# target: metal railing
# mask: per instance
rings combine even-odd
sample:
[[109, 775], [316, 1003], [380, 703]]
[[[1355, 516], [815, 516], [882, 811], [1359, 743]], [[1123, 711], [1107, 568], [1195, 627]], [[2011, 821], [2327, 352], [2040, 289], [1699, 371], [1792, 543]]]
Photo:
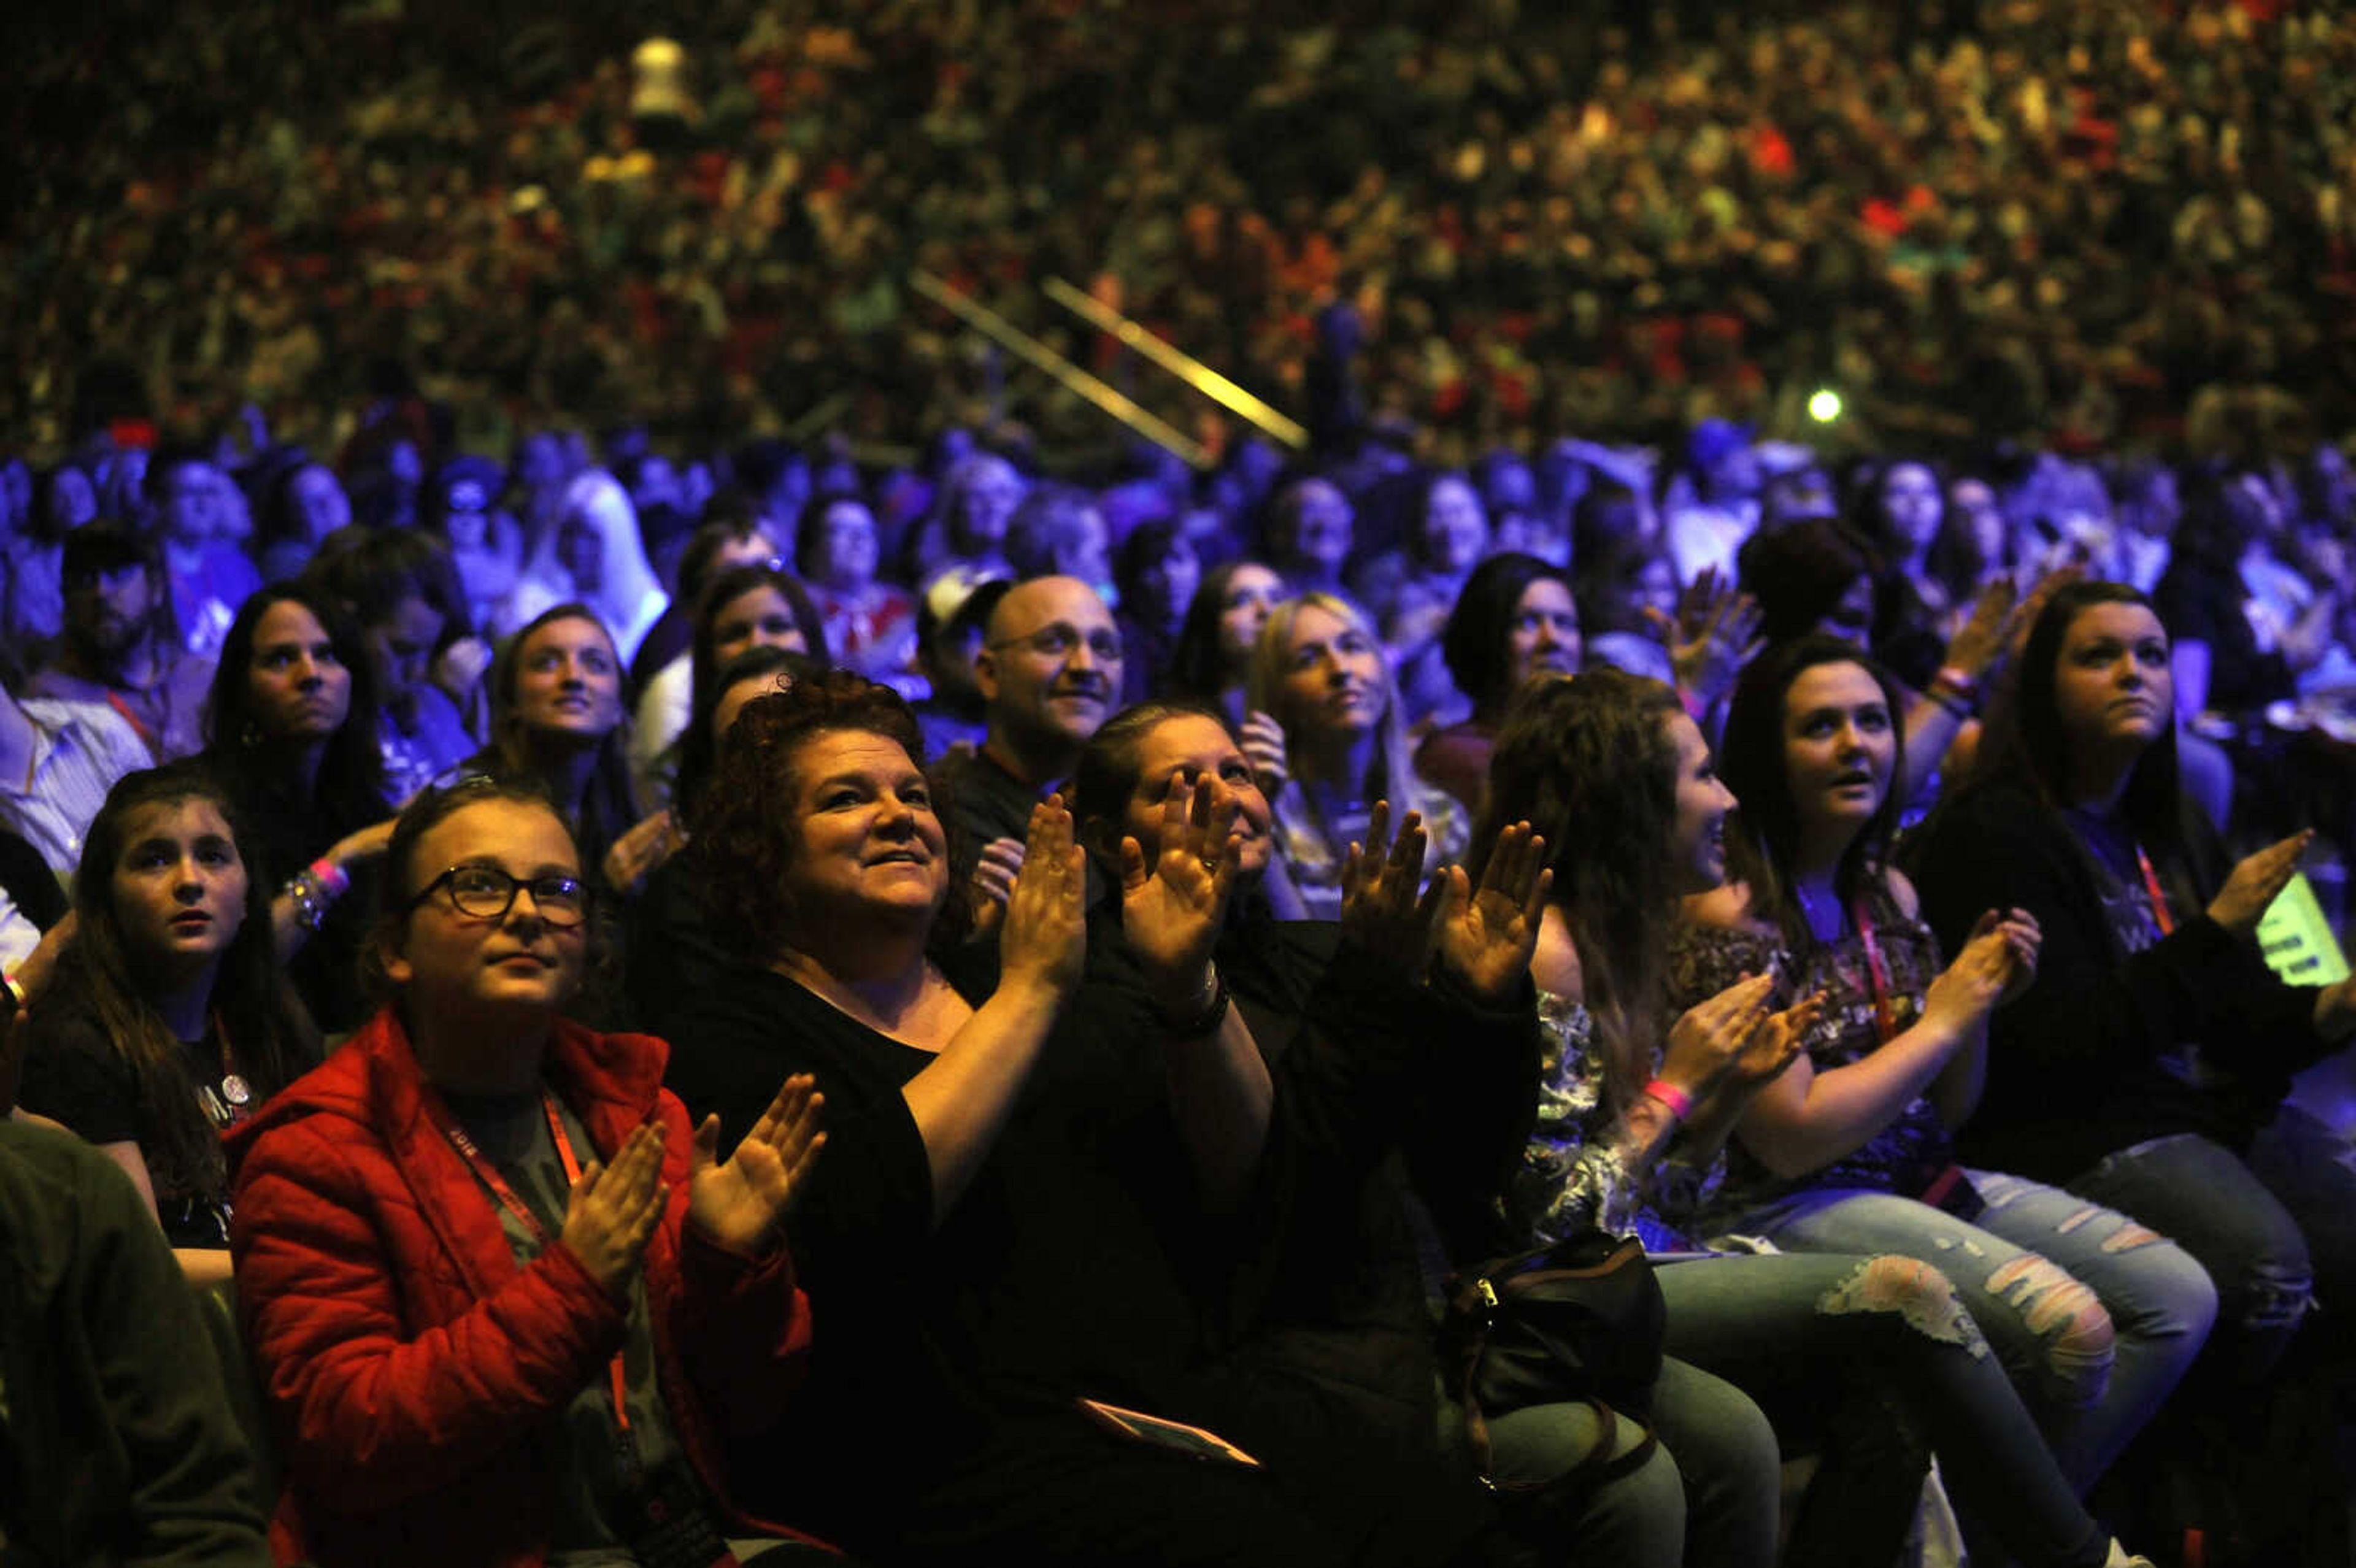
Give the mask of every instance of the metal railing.
[[[959, 293], [931, 273], [918, 269], [909, 274], [912, 289], [1139, 435], [1164, 447], [1200, 471], [1215, 465], [1209, 449], [980, 302]], [[1307, 446], [1307, 431], [1262, 400], [1060, 278], [1049, 278], [1042, 288], [1047, 297], [1200, 394], [1228, 410], [1281, 444], [1299, 450]]]

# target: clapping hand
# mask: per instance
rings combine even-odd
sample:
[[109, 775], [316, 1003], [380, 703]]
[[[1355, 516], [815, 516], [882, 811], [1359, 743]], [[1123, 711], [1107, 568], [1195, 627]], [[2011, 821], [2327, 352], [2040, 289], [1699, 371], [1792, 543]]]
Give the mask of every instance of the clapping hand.
[[1002, 982], [1033, 981], [1060, 997], [1067, 996], [1079, 983], [1085, 963], [1086, 932], [1084, 902], [1085, 869], [1083, 854], [1074, 841], [1072, 819], [1059, 794], [1033, 808], [1022, 869], [1008, 901], [1000, 937]]
[[1943, 667], [1958, 669], [1976, 681], [2005, 655], [2019, 622], [2019, 596], [2010, 577], [1999, 574], [1986, 581], [1974, 600], [1968, 614], [1949, 641], [1943, 656]]
[[985, 936], [994, 933], [1003, 918], [1024, 861], [1025, 847], [1023, 839], [1001, 837], [988, 841], [980, 849], [972, 871], [969, 891], [975, 916], [976, 934]]
[[636, 1126], [608, 1164], [592, 1161], [572, 1184], [559, 1242], [570, 1250], [609, 1296], [623, 1300], [668, 1199], [668, 1186], [660, 1179], [666, 1134], [659, 1123]]
[[2032, 979], [2041, 934], [2032, 915], [2017, 909], [2002, 914], [1991, 910], [1980, 917], [1959, 954], [1925, 991], [1922, 1019], [1960, 1031], [1978, 1026], [1995, 1007], [2018, 996]]
[[717, 1161], [720, 1117], [711, 1115], [696, 1128], [691, 1152], [690, 1219], [708, 1239], [731, 1251], [755, 1257], [766, 1251], [794, 1197], [802, 1189], [827, 1138], [820, 1127], [823, 1101], [809, 1073], [787, 1078], [764, 1114], [725, 1162]]
[[2299, 859], [2314, 835], [2308, 828], [2254, 853], [2239, 862], [2205, 912], [2220, 925], [2237, 936], [2252, 936], [2265, 912], [2297, 872]]
[[648, 815], [613, 842], [602, 868], [608, 887], [625, 892], [635, 891], [648, 875], [669, 859], [685, 839], [677, 830], [672, 813], [667, 809]]
[[1191, 783], [1173, 772], [1164, 798], [1157, 856], [1150, 869], [1138, 838], [1121, 839], [1123, 932], [1144, 969], [1148, 990], [1166, 1014], [1181, 1014], [1208, 988], [1205, 973], [1221, 929], [1227, 901], [1240, 871], [1242, 839], [1234, 830], [1240, 805], [1233, 791], [1215, 776], [1205, 773]]
[[1447, 881], [1435, 878], [1431, 891], [1419, 898], [1428, 838], [1418, 814], [1410, 811], [1402, 821], [1398, 836], [1384, 852], [1390, 812], [1387, 800], [1378, 800], [1371, 810], [1366, 844], [1352, 843], [1343, 869], [1341, 923], [1345, 939], [1362, 947], [1419, 983], [1424, 975], [1432, 952], [1436, 919]]
[[1734, 583], [1713, 566], [1706, 569], [1683, 591], [1674, 617], [1649, 607], [1644, 614], [1666, 649], [1678, 686], [1695, 698], [1705, 709], [1715, 706], [1728, 694], [1741, 668], [1764, 646], [1757, 635], [1762, 614], [1752, 596], [1737, 592]]
[[1288, 742], [1282, 725], [1270, 714], [1256, 709], [1248, 714], [1239, 732], [1239, 744], [1264, 794], [1273, 797], [1289, 781]]
[[2010, 976], [1997, 1000], [1998, 1008], [2019, 1000], [2035, 981], [2042, 938], [2041, 928], [2032, 913], [2016, 906], [1998, 917], [1992, 914], [1983, 917], [1983, 924], [1993, 919], [1995, 932], [2002, 937], [2010, 955]]
[[1718, 1091], [1721, 1094], [1736, 1094], [1745, 1099], [1781, 1075], [1798, 1055], [1807, 1032], [1820, 1018], [1826, 997], [1820, 990], [1799, 1000], [1790, 1007], [1759, 1019], [1733, 1056]]
[[1546, 840], [1523, 821], [1502, 830], [1475, 890], [1462, 867], [1451, 867], [1440, 875], [1446, 890], [1438, 923], [1437, 944], [1441, 964], [1473, 997], [1487, 1005], [1497, 1006], [1512, 996], [1535, 950], [1552, 873], [1546, 861]]
[[1766, 1017], [1765, 1008], [1776, 981], [1771, 973], [1746, 977], [1686, 1011], [1670, 1029], [1660, 1078], [1697, 1100], [1715, 1090], [1735, 1066]]

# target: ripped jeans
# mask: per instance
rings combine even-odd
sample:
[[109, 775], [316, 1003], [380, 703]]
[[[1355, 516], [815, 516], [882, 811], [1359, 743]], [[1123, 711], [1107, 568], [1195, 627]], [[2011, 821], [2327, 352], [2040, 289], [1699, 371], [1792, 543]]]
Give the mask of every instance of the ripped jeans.
[[1939, 1269], [1907, 1257], [1785, 1253], [1663, 1258], [1657, 1271], [1666, 1305], [1666, 1351], [1735, 1385], [1762, 1407], [1781, 1436], [1811, 1437], [1851, 1381], [1863, 1376], [1888, 1392], [1920, 1441], [1935, 1452], [1957, 1504], [1979, 1515], [2011, 1554], [2029, 1565], [2101, 1564], [2108, 1540], [2080, 1503], [1956, 1291]]
[[[2201, 1374], [2204, 1387], [2229, 1389], [2263, 1378], [2280, 1357], [2312, 1302], [2316, 1268], [2297, 1212], [2311, 1210], [2329, 1226], [2342, 1227], [2356, 1200], [2356, 1172], [2330, 1179], [2326, 1159], [2291, 1157], [2269, 1129], [2251, 1164], [2213, 1141], [2189, 1133], [2155, 1139], [2115, 1152], [2068, 1182], [2071, 1190], [2125, 1210], [2166, 1232], [2203, 1264], [2215, 1281], [2220, 1300], [2219, 1330]], [[2269, 1179], [2263, 1181], [2253, 1166], [2265, 1157]], [[2312, 1191], [2301, 1190], [2292, 1177], [2305, 1176]]]
[[1968, 1173], [1987, 1207], [1969, 1223], [1914, 1200], [1858, 1189], [1809, 1189], [1748, 1215], [1733, 1228], [1795, 1252], [1892, 1252], [1934, 1264], [1950, 1276], [2040, 1424], [2064, 1474], [2083, 1493], [2160, 1408], [2195, 1360], [2218, 1313], [2217, 1291], [2194, 1256], [2140, 1223], [2079, 1195], [2008, 1174], [1975, 1171]]

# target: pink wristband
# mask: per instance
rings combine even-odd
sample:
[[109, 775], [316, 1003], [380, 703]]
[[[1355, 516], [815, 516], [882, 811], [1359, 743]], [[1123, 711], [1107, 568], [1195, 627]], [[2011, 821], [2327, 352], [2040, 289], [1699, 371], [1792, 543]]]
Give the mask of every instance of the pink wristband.
[[1681, 1121], [1689, 1119], [1693, 1109], [1693, 1098], [1689, 1093], [1663, 1079], [1655, 1078], [1645, 1084], [1641, 1092], [1644, 1095], [1654, 1099], [1669, 1110]]
[[328, 856], [322, 856], [308, 868], [308, 874], [330, 901], [338, 897], [349, 887], [349, 874]]

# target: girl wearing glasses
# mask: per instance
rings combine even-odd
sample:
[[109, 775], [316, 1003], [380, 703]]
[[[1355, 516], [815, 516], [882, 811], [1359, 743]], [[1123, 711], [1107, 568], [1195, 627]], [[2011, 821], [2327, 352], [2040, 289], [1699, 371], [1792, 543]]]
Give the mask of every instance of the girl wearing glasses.
[[229, 1275], [228, 1182], [218, 1137], [317, 1060], [318, 1038], [274, 959], [265, 880], [253, 871], [226, 793], [192, 762], [122, 778], [91, 824], [75, 890], [77, 933], [28, 1023], [21, 1104], [64, 1124], [121, 1163], [148, 1200], [190, 1279], [208, 1283]]
[[423, 795], [402, 816], [388, 853], [388, 901], [368, 958], [386, 1006], [325, 1066], [297, 1083], [230, 1141], [244, 1316], [292, 1460], [272, 1533], [281, 1561], [465, 1565], [549, 1561], [735, 1563], [724, 1537], [766, 1529], [732, 1506], [723, 1453], [742, 1451], [787, 1405], [809, 1349], [809, 1318], [779, 1229], [782, 1213], [824, 1143], [809, 1078], [787, 1080], [728, 1161], [716, 1158], [717, 1120], [695, 1127], [660, 1083], [669, 1050], [648, 1036], [597, 1034], [567, 1019], [595, 941], [583, 864], [568, 827], [546, 800], [511, 785], [477, 781]]

